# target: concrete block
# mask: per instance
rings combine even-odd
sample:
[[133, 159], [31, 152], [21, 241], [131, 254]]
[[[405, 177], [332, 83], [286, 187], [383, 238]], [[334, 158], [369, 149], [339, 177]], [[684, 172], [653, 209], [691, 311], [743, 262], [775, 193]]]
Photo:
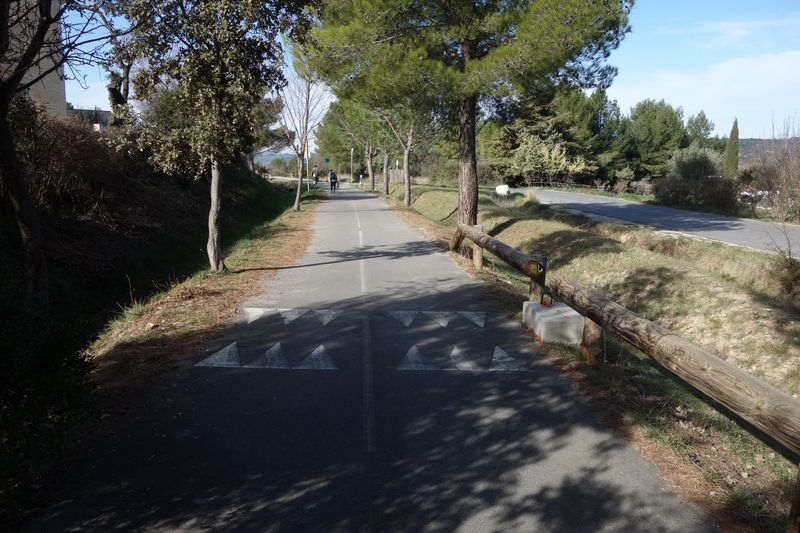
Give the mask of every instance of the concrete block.
[[555, 303], [551, 306], [543, 306], [534, 301], [523, 302], [523, 323], [529, 328], [533, 329], [534, 333], [544, 342], [550, 342], [571, 345], [579, 345], [582, 341], [584, 322], [584, 317], [565, 304], [561, 303]]

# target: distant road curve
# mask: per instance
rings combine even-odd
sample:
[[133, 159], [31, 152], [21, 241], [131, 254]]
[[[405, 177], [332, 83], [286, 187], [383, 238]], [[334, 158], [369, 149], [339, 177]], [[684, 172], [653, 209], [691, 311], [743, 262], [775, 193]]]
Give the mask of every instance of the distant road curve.
[[[786, 250], [788, 237], [793, 257], [800, 257], [800, 226], [787, 224], [783, 227], [779, 224], [644, 204], [604, 196], [535, 188], [534, 192], [541, 203], [622, 220], [638, 224], [674, 231], [761, 250], [775, 252], [777, 247]], [[526, 189], [512, 189], [513, 192], [525, 193]]]

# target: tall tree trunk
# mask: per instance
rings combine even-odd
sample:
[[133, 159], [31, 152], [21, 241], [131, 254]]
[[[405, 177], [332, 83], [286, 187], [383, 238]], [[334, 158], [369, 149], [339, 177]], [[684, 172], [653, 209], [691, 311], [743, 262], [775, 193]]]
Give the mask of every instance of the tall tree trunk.
[[406, 207], [410, 207], [411, 203], [411, 181], [409, 161], [410, 157], [410, 153], [413, 146], [414, 138], [414, 127], [410, 126], [407, 133], [405, 145], [403, 147], [404, 151], [403, 162], [403, 175], [405, 188], [404, 195], [404, 203]]
[[43, 246], [43, 234], [38, 214], [28, 193], [22, 168], [15, 149], [9, 123], [8, 104], [4, 104], [4, 109], [0, 110], [0, 178], [5, 186], [7, 197], [14, 213], [24, 253], [26, 286], [31, 304], [40, 308], [43, 314], [47, 312], [49, 301], [49, 291], [47, 261]]
[[298, 154], [298, 181], [294, 206], [294, 211], [300, 211], [300, 204], [302, 192], [304, 164], [304, 154]]
[[389, 154], [387, 150], [383, 150], [383, 170], [382, 168], [383, 175], [383, 191], [385, 195], [389, 195]]
[[411, 204], [411, 183], [409, 167], [409, 161], [410, 149], [404, 148], [403, 159], [403, 170], [404, 192], [404, 205], [408, 208]]
[[370, 143], [366, 143], [365, 153], [365, 157], [370, 184], [370, 190], [373, 191], [375, 190], [375, 181], [373, 160], [374, 156], [374, 151], [373, 147]]
[[459, 176], [459, 211], [458, 222], [471, 225], [477, 224], [477, 209], [478, 199], [475, 131], [476, 127], [476, 103], [477, 99], [474, 95], [461, 98], [459, 104], [459, 120], [460, 124], [459, 147], [459, 161], [460, 165]]
[[219, 233], [219, 217], [221, 209], [220, 187], [221, 175], [218, 159], [214, 156], [211, 162], [210, 206], [208, 220], [208, 229], [209, 233], [207, 245], [207, 252], [211, 270], [215, 272], [219, 272], [227, 270], [222, 257], [220, 238]]

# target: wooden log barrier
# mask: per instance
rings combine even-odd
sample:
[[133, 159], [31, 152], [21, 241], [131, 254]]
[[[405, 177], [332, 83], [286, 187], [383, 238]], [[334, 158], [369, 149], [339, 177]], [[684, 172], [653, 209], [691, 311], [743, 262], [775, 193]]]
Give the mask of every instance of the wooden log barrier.
[[530, 256], [498, 240], [479, 230], [475, 227], [459, 223], [456, 233], [451, 241], [451, 250], [456, 250], [464, 238], [468, 238], [474, 243], [482, 248], [491, 252], [527, 276], [532, 278], [541, 276], [537, 265], [546, 266], [546, 261], [543, 255], [537, 254]]
[[611, 300], [602, 292], [584, 287], [566, 277], [550, 274], [549, 279], [549, 289], [552, 294], [599, 325], [610, 330], [657, 361], [663, 366], [689, 384], [721, 404], [795, 453], [800, 453], [800, 401], [682, 338], [673, 332], [636, 314]]
[[[682, 338], [673, 332], [636, 314], [611, 300], [601, 291], [585, 287], [563, 276], [550, 274], [547, 279], [549, 292], [587, 318], [589, 340], [584, 344], [596, 347], [600, 328], [608, 329], [658, 362], [664, 367], [695, 388], [721, 404], [795, 453], [800, 455], [800, 401]], [[541, 276], [539, 266], [546, 270], [546, 259], [540, 254], [530, 256], [468, 225], [459, 224], [450, 249], [457, 249], [465, 237], [477, 245], [488, 250], [530, 278]]]

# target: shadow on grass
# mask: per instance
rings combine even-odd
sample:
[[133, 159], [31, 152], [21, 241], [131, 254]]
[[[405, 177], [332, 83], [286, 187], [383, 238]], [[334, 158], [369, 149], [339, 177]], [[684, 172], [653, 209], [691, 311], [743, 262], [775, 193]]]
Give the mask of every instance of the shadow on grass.
[[[663, 302], [675, 297], [672, 289], [673, 285], [686, 277], [686, 273], [667, 267], [654, 267], [650, 268], [640, 268], [631, 272], [618, 282], [610, 284], [605, 291], [619, 304], [637, 313], [643, 313], [647, 311], [651, 301]], [[676, 305], [680, 302], [672, 302]]]
[[[164, 189], [175, 195], [176, 211], [167, 213], [157, 211], [158, 206], [138, 205], [137, 187], [148, 189], [134, 180], [128, 184], [126, 206], [130, 207], [126, 227], [81, 219], [50, 220], [48, 251], [50, 255], [51, 309], [45, 317], [39, 308], [25, 306], [18, 238], [10, 225], [3, 225], [0, 240], [8, 252], [0, 263], [1, 296], [0, 309], [8, 319], [0, 327], [0, 350], [5, 355], [0, 362], [0, 473], [0, 522], [14, 520], [32, 506], [46, 481], [45, 472], [74, 449], [86, 424], [94, 418], [96, 407], [88, 377], [90, 366], [81, 356], [81, 352], [125, 306], [141, 302], [175, 281], [204, 269], [207, 263], [204, 251], [206, 186], [201, 183], [175, 184], [165, 181]], [[222, 236], [228, 247], [264, 223], [277, 217], [292, 203], [292, 191], [265, 184], [260, 178], [233, 173], [223, 197]]]
[[600, 236], [589, 232], [576, 230], [563, 230], [550, 233], [543, 237], [526, 241], [519, 248], [527, 253], [539, 252], [546, 255], [549, 269], [557, 269], [567, 266], [573, 261], [584, 256], [606, 253], [620, 253], [624, 252], [624, 246], [617, 241]]

